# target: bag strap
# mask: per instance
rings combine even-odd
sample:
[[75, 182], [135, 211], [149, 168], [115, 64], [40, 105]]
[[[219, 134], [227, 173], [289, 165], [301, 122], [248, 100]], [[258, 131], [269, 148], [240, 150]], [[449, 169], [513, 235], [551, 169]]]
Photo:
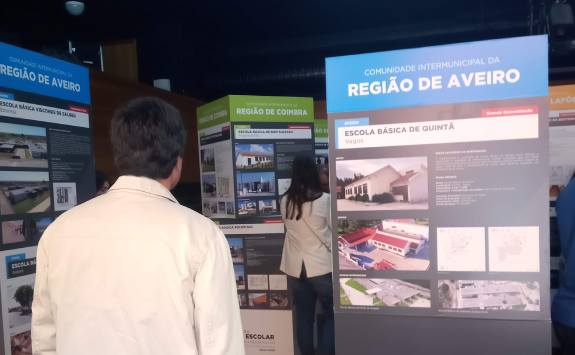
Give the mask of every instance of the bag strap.
[[302, 216], [301, 219], [307, 227], [312, 233], [315, 237], [328, 251], [331, 255], [331, 248], [328, 244], [324, 242], [320, 236], [319, 236]]

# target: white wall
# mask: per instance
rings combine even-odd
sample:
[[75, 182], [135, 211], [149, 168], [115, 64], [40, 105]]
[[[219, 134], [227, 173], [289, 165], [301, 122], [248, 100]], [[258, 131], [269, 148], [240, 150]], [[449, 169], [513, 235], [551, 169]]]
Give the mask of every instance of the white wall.
[[428, 177], [427, 170], [422, 170], [411, 178], [409, 182], [408, 188], [409, 202], [411, 203], [424, 202], [428, 202]]
[[[379, 170], [365, 178], [361, 180], [346, 186], [345, 189], [351, 188], [352, 189], [357, 186], [358, 188], [367, 182], [368, 186], [368, 193], [370, 200], [374, 194], [379, 194], [384, 193], [392, 191], [391, 190], [390, 184], [399, 178], [400, 174], [391, 167], [387, 167], [387, 168]], [[345, 193], [346, 198], [351, 196], [355, 196], [355, 194], [352, 190], [352, 194]]]
[[391, 183], [399, 178], [400, 174], [392, 168], [388, 167], [374, 174], [369, 176], [368, 193], [370, 200], [376, 194], [389, 193], [391, 190]]
[[243, 156], [244, 155], [239, 154], [237, 158], [236, 166], [240, 167], [247, 166], [248, 166], [248, 162], [247, 157]]

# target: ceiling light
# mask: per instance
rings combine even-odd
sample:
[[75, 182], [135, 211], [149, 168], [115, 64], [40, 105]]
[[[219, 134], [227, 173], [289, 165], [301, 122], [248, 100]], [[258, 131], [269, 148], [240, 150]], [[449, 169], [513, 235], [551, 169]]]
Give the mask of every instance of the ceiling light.
[[69, 14], [76, 16], [83, 14], [85, 7], [85, 5], [83, 1], [66, 1], [65, 3], [65, 7]]

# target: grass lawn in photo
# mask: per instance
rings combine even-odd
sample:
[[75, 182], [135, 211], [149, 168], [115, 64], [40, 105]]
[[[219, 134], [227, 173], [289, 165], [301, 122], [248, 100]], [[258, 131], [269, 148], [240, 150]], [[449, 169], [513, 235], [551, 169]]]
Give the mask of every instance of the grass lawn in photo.
[[25, 213], [31, 210], [36, 206], [47, 200], [51, 194], [47, 191], [43, 192], [35, 197], [24, 200], [14, 205], [13, 204], [14, 213], [18, 214], [21, 213]]
[[[340, 281], [340, 290], [348, 297], [344, 301], [349, 301], [350, 305], [359, 306], [396, 307], [429, 308], [431, 299], [429, 281], [427, 280], [410, 280], [388, 279], [355, 278], [346, 279], [342, 278]], [[343, 299], [340, 294], [340, 301]]]
[[349, 286], [361, 292], [366, 293], [367, 289], [356, 281], [357, 280], [351, 279], [350, 279], [345, 283]]
[[340, 287], [340, 305], [351, 305], [351, 302], [348, 296], [344, 292], [342, 287]]

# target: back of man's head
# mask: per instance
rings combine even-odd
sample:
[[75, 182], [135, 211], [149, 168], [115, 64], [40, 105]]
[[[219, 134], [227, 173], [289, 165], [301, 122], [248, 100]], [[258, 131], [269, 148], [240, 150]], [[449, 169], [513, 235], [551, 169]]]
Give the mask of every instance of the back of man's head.
[[176, 165], [178, 157], [182, 157], [185, 149], [186, 132], [179, 110], [159, 98], [145, 97], [132, 100], [116, 111], [111, 123], [111, 138], [116, 165], [121, 175], [130, 175], [147, 177], [156, 180], [168, 178]]

